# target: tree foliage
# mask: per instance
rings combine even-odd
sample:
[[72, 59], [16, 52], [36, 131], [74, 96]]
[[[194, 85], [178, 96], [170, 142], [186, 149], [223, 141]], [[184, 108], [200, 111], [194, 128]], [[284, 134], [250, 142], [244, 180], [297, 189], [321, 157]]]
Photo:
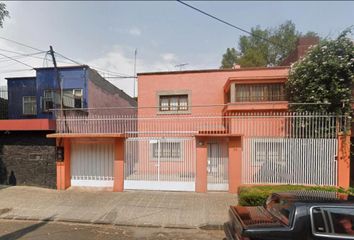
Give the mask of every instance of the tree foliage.
[[223, 68], [232, 68], [236, 62], [237, 57], [238, 59], [237, 50], [236, 52], [235, 48], [227, 48], [226, 52], [227, 53], [223, 54], [222, 64]]
[[349, 114], [351, 111], [352, 85], [354, 78], [354, 43], [348, 36], [351, 30], [347, 30], [342, 33], [334, 40], [321, 40], [319, 44], [311, 48], [308, 52], [305, 57], [292, 65], [286, 87], [286, 92], [289, 102], [298, 103], [316, 103], [310, 104], [290, 105], [292, 111], [301, 111], [332, 112], [338, 114]]
[[[296, 41], [301, 34], [295, 29], [295, 24], [290, 21], [287, 21], [275, 28], [262, 29], [258, 26], [251, 29], [252, 36], [241, 36], [239, 40], [239, 52], [232, 55], [232, 59], [231, 61], [244, 67], [261, 67], [278, 65], [283, 60], [296, 48]], [[227, 52], [223, 56], [221, 68], [230, 68], [231, 66], [223, 63], [230, 61], [231, 57], [227, 60], [224, 59]], [[309, 32], [305, 36], [313, 36], [317, 33]]]
[[6, 4], [4, 3], [0, 3], [0, 25], [1, 29], [3, 27], [3, 23], [6, 17], [10, 17], [9, 12], [6, 8]]

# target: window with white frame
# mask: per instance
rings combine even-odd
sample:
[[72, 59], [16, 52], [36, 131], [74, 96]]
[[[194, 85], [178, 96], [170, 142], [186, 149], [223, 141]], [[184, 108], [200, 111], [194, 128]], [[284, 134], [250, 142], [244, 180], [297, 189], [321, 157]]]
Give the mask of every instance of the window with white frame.
[[[63, 90], [63, 107], [66, 108], [82, 108], [83, 106], [83, 90], [81, 89], [67, 89]], [[43, 111], [47, 112], [48, 111], [61, 105], [60, 96], [61, 95], [60, 90], [46, 90], [44, 91], [43, 104]]]
[[36, 115], [37, 113], [37, 107], [36, 96], [23, 96], [23, 114], [26, 115]]
[[160, 111], [164, 112], [173, 111], [173, 112], [178, 111], [188, 111], [188, 94], [183, 94], [181, 95], [160, 95], [159, 98], [159, 107]]
[[161, 159], [159, 160], [181, 160], [182, 150], [181, 142], [175, 140], [171, 140], [165, 141], [167, 140], [162, 141], [156, 140], [158, 141], [153, 141], [151, 144], [152, 154], [152, 158], [155, 160], [159, 158]]

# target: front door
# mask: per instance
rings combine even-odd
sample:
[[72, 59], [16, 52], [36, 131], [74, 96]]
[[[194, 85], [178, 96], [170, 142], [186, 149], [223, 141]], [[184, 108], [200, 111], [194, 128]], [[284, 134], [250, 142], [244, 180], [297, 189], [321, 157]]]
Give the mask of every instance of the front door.
[[226, 142], [217, 142], [208, 144], [207, 177], [207, 187], [208, 191], [227, 191], [229, 187], [228, 182], [228, 146]]

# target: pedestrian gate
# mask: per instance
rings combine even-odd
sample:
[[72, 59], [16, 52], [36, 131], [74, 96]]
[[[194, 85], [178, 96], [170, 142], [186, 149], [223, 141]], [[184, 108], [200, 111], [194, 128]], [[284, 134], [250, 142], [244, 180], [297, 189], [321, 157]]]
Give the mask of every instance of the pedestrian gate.
[[131, 189], [156, 190], [186, 191], [195, 191], [196, 160], [195, 143], [195, 138], [191, 137], [181, 138], [152, 138], [127, 138], [125, 146], [125, 158], [124, 189]]
[[217, 142], [213, 143], [208, 143], [208, 154], [207, 177], [207, 189], [210, 191], [226, 191], [229, 189], [228, 180], [228, 147], [226, 142]]

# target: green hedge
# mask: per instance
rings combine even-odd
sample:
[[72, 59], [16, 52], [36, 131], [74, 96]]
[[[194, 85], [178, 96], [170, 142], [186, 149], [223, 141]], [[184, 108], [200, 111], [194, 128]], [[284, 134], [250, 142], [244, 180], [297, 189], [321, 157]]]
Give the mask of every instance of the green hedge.
[[354, 195], [354, 189], [352, 188], [345, 190], [340, 188], [332, 187], [311, 186], [293, 185], [276, 185], [272, 186], [264, 186], [242, 187], [239, 188], [239, 205], [246, 206], [256, 206], [263, 205], [270, 194], [274, 192], [282, 192], [298, 190], [317, 190], [324, 191], [348, 193], [349, 194]]

